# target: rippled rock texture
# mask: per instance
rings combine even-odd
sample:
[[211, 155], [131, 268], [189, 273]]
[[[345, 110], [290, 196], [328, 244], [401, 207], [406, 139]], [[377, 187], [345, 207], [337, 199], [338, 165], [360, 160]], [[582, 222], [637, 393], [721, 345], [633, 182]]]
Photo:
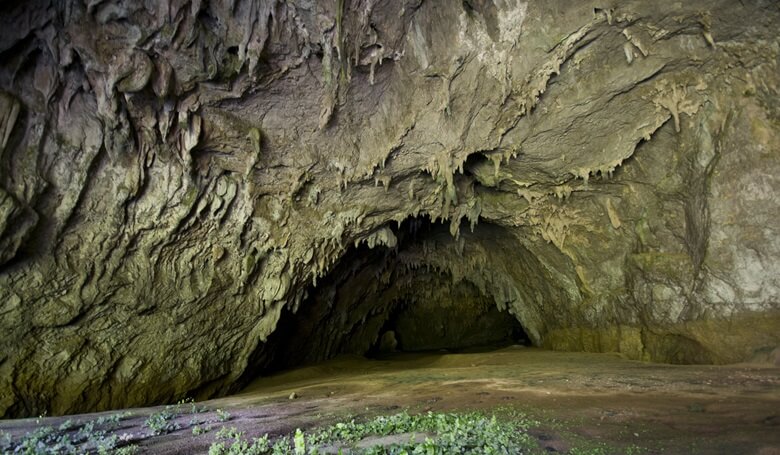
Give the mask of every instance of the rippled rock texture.
[[[303, 361], [372, 349], [395, 308], [413, 308], [406, 333], [425, 333], [425, 314], [439, 308], [468, 322], [484, 316], [486, 300], [515, 317], [533, 344], [558, 349], [619, 352], [630, 358], [667, 362], [726, 363], [770, 356], [780, 342], [780, 197], [780, 9], [774, 1], [608, 2], [489, 0], [440, 1], [309, 0], [29, 1], [4, 2], [0, 15], [0, 416], [59, 414], [212, 396], [232, 391], [286, 353]], [[425, 335], [406, 342], [425, 347]]]

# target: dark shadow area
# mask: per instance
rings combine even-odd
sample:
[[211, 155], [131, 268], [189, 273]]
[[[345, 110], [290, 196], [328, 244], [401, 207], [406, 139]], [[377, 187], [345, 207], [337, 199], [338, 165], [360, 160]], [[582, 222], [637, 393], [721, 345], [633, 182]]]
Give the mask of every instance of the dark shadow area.
[[[528, 337], [519, 321], [507, 311], [500, 311], [490, 297], [480, 296], [478, 303], [478, 314], [472, 318], [463, 318], [458, 312], [457, 302], [453, 302], [452, 307], [430, 307], [415, 301], [404, 301], [395, 303], [393, 310], [380, 330], [378, 340], [365, 355], [374, 357], [393, 352], [420, 352], [437, 351], [460, 352], [496, 349], [516, 344], [530, 345]], [[472, 292], [478, 291], [466, 282], [466, 286], [473, 288]]]
[[[448, 249], [451, 257], [453, 249], [462, 248], [462, 243], [450, 235], [450, 223], [436, 222], [425, 216], [408, 219], [391, 229], [397, 240], [394, 246], [376, 245], [371, 249], [366, 242], [350, 248], [330, 272], [308, 288], [306, 297], [296, 313], [285, 307], [274, 332], [253, 356], [246, 380], [286, 369], [329, 359], [342, 354], [381, 357], [389, 353], [438, 351], [457, 352], [494, 349], [516, 344], [531, 345], [525, 330], [515, 316], [499, 309], [494, 298], [463, 277], [455, 277], [439, 264], [427, 263], [420, 251], [429, 255]], [[485, 223], [475, 226], [475, 232], [483, 230], [486, 235], [492, 235], [491, 226]], [[471, 229], [465, 220], [462, 228], [464, 232]]]

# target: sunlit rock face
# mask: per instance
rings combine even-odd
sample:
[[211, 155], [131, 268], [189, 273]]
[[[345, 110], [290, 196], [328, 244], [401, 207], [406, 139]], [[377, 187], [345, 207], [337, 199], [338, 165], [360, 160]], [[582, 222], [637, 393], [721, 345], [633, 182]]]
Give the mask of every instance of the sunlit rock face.
[[[168, 1], [31, 1], [4, 2], [0, 13], [0, 416], [60, 414], [225, 394], [285, 356], [300, 362], [373, 349], [401, 301], [413, 322], [426, 314], [445, 325], [457, 314], [470, 334], [500, 322], [476, 323], [493, 303], [498, 314], [511, 314], [533, 344], [556, 349], [620, 352], [629, 358], [664, 362], [724, 363], [767, 357], [780, 343], [780, 241], [777, 218], [780, 213], [780, 10], [774, 1], [609, 2], [531, 1]], [[409, 227], [421, 219], [432, 227], [416, 240]]]

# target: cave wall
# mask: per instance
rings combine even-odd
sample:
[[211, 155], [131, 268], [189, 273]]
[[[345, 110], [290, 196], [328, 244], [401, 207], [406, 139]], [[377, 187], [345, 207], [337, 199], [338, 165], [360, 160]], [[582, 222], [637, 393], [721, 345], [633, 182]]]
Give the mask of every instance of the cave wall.
[[[779, 5], [773, 1], [715, 2], [421, 1], [128, 1], [7, 1], [0, 6], [0, 349], [0, 416], [59, 414], [225, 394], [268, 358], [262, 354], [283, 310], [296, 314], [311, 286], [328, 274], [353, 243], [392, 246], [391, 226], [421, 215], [451, 223], [451, 240], [399, 255], [400, 263], [439, 270], [457, 282], [466, 280], [518, 318], [536, 344], [557, 349], [620, 352], [636, 360], [731, 363], [780, 346], [780, 241], [776, 225], [780, 168]], [[364, 302], [328, 331], [338, 334], [372, 330], [370, 302]], [[480, 237], [469, 243], [462, 223], [489, 224], [500, 233], [498, 240]], [[332, 344], [362, 343], [371, 336], [331, 339]], [[401, 282], [385, 286], [390, 293], [405, 289]]]

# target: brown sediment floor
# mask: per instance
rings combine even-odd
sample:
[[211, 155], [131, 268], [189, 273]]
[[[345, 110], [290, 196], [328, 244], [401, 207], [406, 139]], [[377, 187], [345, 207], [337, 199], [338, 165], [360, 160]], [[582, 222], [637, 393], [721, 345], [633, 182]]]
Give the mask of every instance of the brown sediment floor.
[[[156, 408], [130, 410], [136, 415], [123, 421], [122, 431], [133, 435], [145, 454], [206, 453], [219, 426], [233, 426], [251, 436], [280, 434], [334, 422], [350, 414], [358, 418], [398, 412], [407, 408], [410, 413], [430, 411], [486, 410], [511, 407], [540, 422], [530, 432], [540, 443], [540, 452], [566, 452], [575, 447], [598, 447], [605, 453], [624, 453], [639, 446], [646, 453], [687, 454], [780, 454], [780, 368], [768, 365], [686, 366], [654, 364], [624, 360], [616, 355], [554, 352], [531, 348], [511, 347], [489, 352], [401, 354], [379, 359], [347, 357], [258, 379], [237, 395], [201, 403], [213, 411], [197, 415], [204, 419], [212, 418], [217, 407], [231, 413], [230, 421], [213, 423], [214, 430], [194, 437], [187, 413], [177, 420], [183, 428], [171, 434], [141, 438], [143, 419]], [[35, 419], [0, 422], [0, 429], [16, 434], [36, 427]], [[58, 425], [64, 418], [43, 419], [40, 424]]]

